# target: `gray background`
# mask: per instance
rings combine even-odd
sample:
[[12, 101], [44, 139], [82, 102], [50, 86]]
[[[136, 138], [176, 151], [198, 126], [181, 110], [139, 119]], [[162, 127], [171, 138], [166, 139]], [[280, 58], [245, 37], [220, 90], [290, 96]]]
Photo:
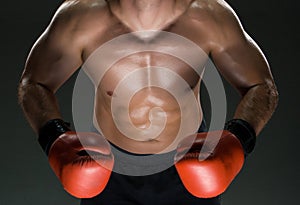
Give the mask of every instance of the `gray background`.
[[[242, 171], [223, 196], [223, 205], [265, 205], [296, 204], [298, 200], [299, 186], [299, 154], [297, 149], [300, 141], [299, 124], [298, 115], [300, 114], [298, 104], [300, 103], [298, 81], [300, 70], [298, 65], [299, 53], [299, 2], [295, 0], [278, 1], [268, 0], [263, 1], [259, 0], [244, 1], [238, 0], [229, 0], [231, 4], [238, 14], [245, 28], [261, 47], [269, 60], [280, 94], [280, 101], [279, 106], [272, 119], [261, 134], [255, 151], [247, 161]], [[3, 159], [0, 164], [1, 168], [0, 205], [36, 205], [40, 204], [47, 205], [68, 205], [79, 204], [78, 200], [65, 193], [48, 165], [47, 160], [37, 142], [34, 134], [25, 120], [17, 103], [17, 85], [27, 55], [33, 43], [44, 29], [61, 1], [55, 0], [47, 1], [29, 0], [25, 1], [2, 1], [0, 6], [1, 38], [1, 47], [0, 51], [1, 63], [1, 115], [1, 148], [0, 152]], [[73, 77], [58, 93], [64, 117], [71, 121], [71, 96]], [[228, 106], [229, 111], [233, 112], [237, 97], [229, 87], [226, 88], [230, 99], [233, 103]]]

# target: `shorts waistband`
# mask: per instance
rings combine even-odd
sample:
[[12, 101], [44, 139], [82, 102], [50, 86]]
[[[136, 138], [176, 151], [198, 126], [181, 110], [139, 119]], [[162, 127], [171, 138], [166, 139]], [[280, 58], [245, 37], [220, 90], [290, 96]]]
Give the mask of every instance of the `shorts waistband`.
[[176, 152], [175, 150], [170, 152], [158, 154], [140, 154], [132, 153], [122, 149], [114, 144], [110, 143], [112, 152], [114, 156], [115, 162], [114, 166], [113, 171], [117, 172], [121, 174], [136, 176], [141, 176], [154, 174], [165, 170], [174, 165], [174, 157]]
[[[176, 153], [176, 150], [171, 151], [166, 153], [152, 154], [140, 154], [128, 152], [128, 151], [121, 148], [110, 142], [112, 152], [114, 156], [115, 162], [114, 166], [113, 171], [123, 175], [138, 176], [142, 176], [154, 174], [161, 172], [169, 168], [174, 165], [174, 157]], [[206, 125], [204, 120], [199, 128], [198, 132], [206, 131]], [[99, 133], [99, 131], [92, 125], [91, 131]]]

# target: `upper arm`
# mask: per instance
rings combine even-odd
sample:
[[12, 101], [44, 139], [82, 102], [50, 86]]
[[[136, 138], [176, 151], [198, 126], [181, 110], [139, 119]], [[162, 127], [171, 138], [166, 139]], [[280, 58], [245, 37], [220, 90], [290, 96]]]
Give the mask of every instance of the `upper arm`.
[[74, 22], [72, 18], [72, 13], [65, 2], [59, 9], [48, 27], [34, 45], [28, 57], [22, 78], [23, 80], [38, 83], [43, 85], [53, 92], [55, 92], [80, 66], [82, 62], [81, 53], [81, 46], [74, 36], [72, 29]]
[[250, 88], [257, 85], [267, 83], [273, 83], [273, 81], [269, 66], [265, 57], [257, 45], [243, 29], [238, 18], [232, 9], [225, 3], [219, 11], [217, 11], [216, 18], [216, 37], [212, 44], [211, 53], [210, 53], [214, 63], [220, 72], [229, 83], [235, 87], [242, 95]]

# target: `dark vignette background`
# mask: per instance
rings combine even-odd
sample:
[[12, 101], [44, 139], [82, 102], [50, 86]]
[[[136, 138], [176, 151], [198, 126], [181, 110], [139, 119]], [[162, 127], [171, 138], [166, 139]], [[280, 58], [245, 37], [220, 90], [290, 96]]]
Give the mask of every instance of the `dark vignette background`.
[[[261, 134], [255, 151], [247, 161], [242, 171], [223, 196], [223, 205], [267, 205], [296, 204], [298, 200], [299, 188], [299, 153], [298, 149], [300, 141], [299, 122], [298, 115], [300, 114], [298, 106], [300, 102], [298, 80], [300, 72], [298, 64], [299, 56], [299, 2], [295, 0], [277, 1], [267, 0], [263, 1], [259, 0], [244, 1], [238, 0], [230, 0], [229, 2], [238, 14], [246, 30], [257, 42], [265, 53], [270, 63], [280, 94], [280, 101], [279, 106], [272, 119]], [[41, 1], [33, 0], [26, 1], [2, 1], [0, 6], [1, 44], [0, 54], [1, 58], [1, 113], [1, 146], [0, 179], [1, 183], [0, 194], [0, 205], [7, 205], [54, 205], [71, 205], [79, 204], [79, 200], [75, 199], [64, 192], [58, 181], [50, 169], [46, 158], [38, 145], [34, 134], [25, 120], [17, 103], [17, 85], [26, 58], [31, 46], [48, 24], [53, 14], [62, 0]], [[63, 114], [67, 120], [71, 120], [71, 96], [73, 77], [58, 93]], [[231, 88], [227, 87], [228, 98], [236, 102], [237, 96]], [[228, 106], [229, 111], [233, 113], [235, 103]]]

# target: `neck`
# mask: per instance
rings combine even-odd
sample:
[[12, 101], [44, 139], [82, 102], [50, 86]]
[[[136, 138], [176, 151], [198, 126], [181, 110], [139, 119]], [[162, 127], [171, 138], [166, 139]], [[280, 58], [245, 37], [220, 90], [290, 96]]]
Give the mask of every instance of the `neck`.
[[159, 8], [163, 2], [166, 2], [166, 0], [162, 1], [163, 0], [134, 0], [133, 3], [134, 7], [138, 8], [137, 9], [137, 10], [142, 11], [146, 11], [157, 10], [157, 8]]
[[173, 0], [111, 0], [110, 3], [111, 10], [119, 19], [123, 24], [127, 26], [130, 30], [134, 31], [147, 30], [159, 30], [163, 29], [174, 21], [181, 15], [188, 6], [188, 2], [193, 0], [179, 0], [181, 1]]
[[164, 7], [168, 5], [174, 5], [176, 2], [176, 0], [120, 0], [120, 4], [121, 8], [129, 8], [133, 9], [133, 7], [136, 11], [143, 12], [156, 11], [163, 6]]

